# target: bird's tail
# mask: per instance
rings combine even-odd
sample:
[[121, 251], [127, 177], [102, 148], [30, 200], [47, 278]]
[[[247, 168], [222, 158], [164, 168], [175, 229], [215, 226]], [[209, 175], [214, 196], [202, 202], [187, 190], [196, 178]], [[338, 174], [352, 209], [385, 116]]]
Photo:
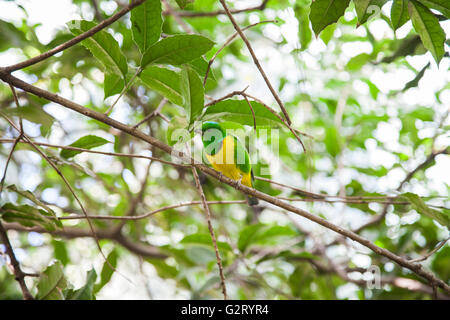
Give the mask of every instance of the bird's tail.
[[253, 197], [247, 196], [247, 201], [249, 206], [255, 206], [259, 204], [259, 200], [257, 198]]

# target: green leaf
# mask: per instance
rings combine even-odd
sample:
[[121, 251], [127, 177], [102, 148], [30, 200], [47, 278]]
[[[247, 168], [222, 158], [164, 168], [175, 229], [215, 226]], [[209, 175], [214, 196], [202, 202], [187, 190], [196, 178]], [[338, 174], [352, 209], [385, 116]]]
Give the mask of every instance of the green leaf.
[[[201, 57], [188, 62], [188, 63], [199, 75], [203, 81], [204, 78], [206, 74], [206, 72], [208, 68], [208, 62], [202, 57]], [[217, 85], [217, 81], [215, 77], [212, 69], [210, 69], [208, 73], [208, 76], [205, 88], [210, 90], [216, 87]]]
[[28, 42], [23, 32], [17, 28], [16, 28], [14, 24], [4, 21], [0, 19], [0, 52], [7, 50], [11, 48], [20, 48], [24, 46], [24, 44]]
[[341, 137], [335, 126], [329, 126], [326, 130], [325, 138], [324, 140], [327, 152], [333, 157], [335, 157], [340, 153], [341, 149]]
[[[182, 244], [191, 244], [202, 245], [213, 248], [213, 246], [210, 234], [201, 234], [195, 233], [197, 234], [192, 234], [184, 237], [180, 242]], [[232, 251], [232, 249], [230, 245], [228, 243], [220, 241], [217, 241], [217, 245], [219, 249]]]
[[1, 110], [7, 115], [20, 117], [29, 121], [35, 123], [41, 124], [42, 132], [45, 136], [48, 134], [52, 126], [55, 119], [50, 115], [44, 111], [43, 107], [34, 106], [30, 106], [26, 105], [19, 108], [8, 108]]
[[[95, 58], [101, 62], [104, 65], [106, 72], [121, 75], [125, 78], [128, 71], [128, 67], [126, 58], [122, 52], [117, 42], [112, 35], [105, 31], [101, 30], [90, 37], [82, 41], [81, 44], [91, 51]], [[87, 31], [96, 26], [95, 23], [83, 20], [74, 20], [67, 24], [72, 33], [77, 36]]]
[[[435, 112], [434, 113], [434, 109], [430, 107], [417, 107], [412, 111], [406, 114], [409, 116], [413, 118], [414, 119], [419, 119], [423, 121], [433, 121]], [[404, 115], [401, 116], [404, 117]]]
[[165, 278], [175, 279], [179, 273], [179, 272], [176, 267], [169, 265], [164, 261], [160, 259], [148, 258], [144, 259], [154, 266], [157, 272], [158, 276]]
[[194, 3], [195, 0], [176, 0], [177, 3], [180, 8], [183, 9], [189, 4], [192, 3]]
[[154, 90], [165, 97], [171, 102], [177, 105], [182, 106], [184, 101], [182, 96], [180, 87], [181, 77], [179, 73], [165, 68], [154, 66], [148, 66], [139, 76], [139, 77], [145, 85]]
[[308, 1], [304, 1], [303, 5], [296, 4], [294, 11], [299, 24], [299, 29], [298, 29], [300, 45], [301, 45], [301, 50], [305, 50], [308, 46], [312, 39], [312, 33], [310, 27], [310, 22], [309, 18], [310, 8]]
[[[15, 185], [10, 185], [6, 188], [10, 191], [14, 192], [31, 201], [35, 204], [41, 207], [46, 211], [46, 215], [56, 217], [56, 215], [54, 211], [48, 206], [37, 198], [31, 191], [26, 190], [26, 191], [18, 189]], [[55, 222], [58, 226], [62, 227], [62, 225], [60, 221], [59, 220], [55, 220]]]
[[444, 47], [444, 43], [446, 38], [445, 33], [441, 27], [437, 18], [427, 7], [416, 1], [410, 0], [408, 6], [409, 12], [414, 28], [419, 35], [425, 48], [429, 50], [438, 64], [442, 58], [445, 52]]
[[317, 0], [312, 3], [311, 7], [310, 18], [312, 25], [313, 30], [316, 36], [317, 37], [322, 30], [329, 25], [338, 21], [338, 20], [344, 13], [349, 4], [350, 0]]
[[213, 261], [216, 261], [216, 257], [213, 249], [208, 247], [202, 246], [197, 246], [193, 245], [186, 248], [185, 249], [187, 258], [192, 262], [197, 265], [199, 265], [203, 266]]
[[255, 224], [244, 228], [239, 234], [238, 245], [239, 250], [243, 252], [249, 247], [256, 244], [263, 245], [271, 245], [280, 241], [281, 239], [286, 237], [291, 238], [296, 236], [299, 234], [289, 226], [268, 225], [260, 224]]
[[251, 244], [252, 240], [256, 235], [260, 229], [261, 229], [265, 226], [261, 224], [256, 224], [245, 227], [241, 232], [240, 232], [237, 245], [239, 250], [243, 253], [247, 247]]
[[214, 42], [205, 37], [198, 35], [177, 35], [168, 37], [157, 42], [150, 47], [143, 56], [141, 63], [141, 67], [144, 68], [151, 63], [179, 65], [189, 62], [200, 57], [212, 48]]
[[437, 275], [439, 278], [448, 283], [450, 280], [450, 268], [448, 267], [450, 264], [450, 246], [446, 245], [447, 246], [444, 246], [439, 250], [432, 256], [433, 260], [431, 265], [433, 270]]
[[439, 11], [445, 16], [450, 19], [450, 1], [446, 0], [420, 0], [421, 3], [430, 8], [435, 9]]
[[378, 15], [381, 11], [382, 6], [388, 1], [386, 0], [354, 0], [355, 7], [358, 19], [358, 24], [363, 24], [373, 16], [374, 16]]
[[64, 266], [68, 264], [69, 260], [69, 257], [65, 242], [63, 241], [57, 240], [53, 238], [51, 243], [52, 243], [53, 248], [54, 252], [54, 257], [61, 262]]
[[107, 257], [107, 261], [108, 261], [110, 265], [105, 262], [103, 265], [100, 276], [100, 283], [95, 285], [93, 291], [94, 295], [95, 294], [101, 290], [110, 280], [114, 272], [114, 271], [110, 266], [111, 264], [115, 269], [117, 265], [118, 255], [117, 249], [113, 249], [109, 254]]
[[[253, 126], [254, 124], [253, 116], [250, 108], [246, 100], [235, 100], [227, 99], [229, 100], [224, 100], [208, 107], [202, 117], [203, 121], [213, 120], [232, 121], [246, 125]], [[250, 101], [254, 112], [257, 126], [266, 127], [281, 127], [282, 121], [260, 103], [254, 101]]]
[[142, 53], [145, 53], [150, 46], [159, 40], [161, 33], [162, 25], [163, 21], [162, 17], [161, 0], [147, 0], [142, 4], [133, 9], [131, 13], [132, 30], [133, 38]]
[[184, 66], [181, 75], [181, 91], [184, 98], [184, 107], [186, 111], [188, 118], [189, 124], [192, 124], [202, 112], [204, 105], [204, 90], [202, 82], [197, 73], [193, 69], [188, 66]]
[[36, 298], [40, 300], [64, 300], [63, 292], [67, 287], [67, 282], [63, 272], [63, 267], [59, 261], [56, 261], [54, 264], [48, 267], [41, 273], [38, 285], [37, 284], [38, 293]]
[[91, 269], [87, 274], [87, 278], [86, 283], [84, 286], [79, 289], [75, 290], [70, 289], [65, 291], [65, 299], [68, 300], [95, 300], [95, 296], [93, 291], [94, 289], [94, 285], [97, 278], [97, 273], [96, 275], [95, 269]]
[[336, 29], [336, 24], [333, 24], [328, 26], [321, 32], [320, 37], [321, 40], [327, 45], [334, 35], [334, 33]]
[[366, 78], [360, 80], [364, 82], [369, 86], [369, 91], [373, 99], [376, 100], [380, 91], [380, 89], [372, 82], [368, 79]]
[[183, 144], [191, 139], [194, 133], [194, 132], [189, 133], [188, 128], [189, 124], [185, 117], [174, 116], [169, 123], [166, 135], [168, 144], [173, 147], [176, 144]]
[[430, 63], [427, 64], [427, 65], [422, 68], [420, 72], [418, 72], [414, 79], [405, 84], [405, 86], [402, 90], [403, 92], [411, 88], [416, 87], [417, 87], [419, 82], [422, 78], [423, 77], [426, 70], [430, 65]]
[[[408, 56], [406, 55], [411, 55], [418, 54], [417, 51], [420, 51], [420, 48], [424, 48], [422, 44], [418, 35], [411, 35], [401, 40], [397, 41], [398, 47], [392, 55], [384, 57], [380, 62], [383, 63], [390, 63], [394, 61], [398, 58]], [[423, 53], [418, 53], [421, 54]]]
[[49, 218], [54, 215], [44, 210], [34, 207], [27, 205], [15, 205], [11, 203], [5, 203], [0, 209], [0, 216], [4, 221], [11, 222], [17, 222], [24, 226], [28, 227], [32, 227], [37, 225], [42, 227], [49, 231], [54, 231], [57, 226], [61, 226], [61, 224], [58, 220]]
[[394, 0], [394, 1], [391, 8], [391, 18], [392, 26], [394, 30], [395, 31], [402, 26], [409, 20], [408, 7], [408, 0]]
[[[68, 146], [79, 148], [87, 149], [91, 149], [105, 144], [110, 142], [103, 138], [97, 136], [91, 135], [87, 135], [77, 140], [73, 143]], [[67, 159], [73, 157], [78, 154], [82, 152], [82, 151], [64, 149], [60, 151], [60, 156]]]
[[366, 53], [362, 53], [360, 54], [355, 56], [351, 58], [348, 62], [346, 66], [347, 69], [351, 71], [355, 71], [359, 70], [363, 66], [370, 60], [371, 57], [372, 56]]
[[114, 73], [106, 72], [105, 71], [104, 80], [104, 99], [105, 99], [116, 94], [122, 93], [121, 92], [123, 88], [124, 88], [125, 84], [124, 78], [120, 75]]
[[422, 214], [438, 222], [443, 226], [450, 228], [450, 217], [449, 215], [437, 210], [429, 208], [426, 204], [422, 199], [422, 198], [415, 194], [409, 192], [400, 195], [399, 197], [405, 199], [411, 203], [413, 209], [417, 211], [420, 214]]

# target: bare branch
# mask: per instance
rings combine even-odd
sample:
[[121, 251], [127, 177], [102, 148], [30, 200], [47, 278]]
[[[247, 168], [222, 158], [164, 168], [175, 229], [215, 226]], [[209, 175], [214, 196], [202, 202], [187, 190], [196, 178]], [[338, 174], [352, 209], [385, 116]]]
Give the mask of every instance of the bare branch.
[[192, 34], [194, 32], [193, 31], [180, 17], [179, 13], [175, 10], [173, 8], [169, 3], [167, 0], [161, 0], [161, 1], [164, 5], [166, 9], [166, 11], [165, 12], [173, 16], [176, 21], [184, 31], [185, 32], [188, 34]]
[[[121, 153], [109, 152], [99, 151], [70, 146], [57, 145], [40, 142], [34, 142], [34, 144], [47, 147], [78, 151], [83, 152], [105, 155], [110, 156], [124, 157], [133, 158], [145, 159], [158, 162], [176, 167], [190, 167], [190, 165], [179, 164], [150, 156], [141, 155], [125, 153]], [[0, 143], [14, 143], [17, 138], [15, 139], [0, 138]], [[20, 143], [31, 144], [27, 141], [21, 140], [17, 142]]]
[[[228, 38], [224, 43], [216, 52], [213, 57], [209, 60], [207, 68], [204, 79], [203, 84], [205, 86], [209, 73], [211, 66], [217, 57], [219, 53], [235, 39], [239, 34], [240, 33], [236, 32]], [[245, 31], [251, 28], [260, 24], [273, 22], [275, 23], [279, 22], [276, 20], [264, 20], [266, 21], [262, 21], [249, 25], [242, 29], [242, 31]]]
[[[128, 221], [132, 221], [141, 220], [152, 216], [157, 213], [182, 207], [198, 205], [202, 205], [204, 203], [201, 201], [189, 201], [191, 202], [186, 202], [167, 206], [151, 211], [141, 215], [131, 216], [119, 216], [97, 215], [90, 215], [88, 219], [99, 220], [109, 220]], [[247, 203], [246, 200], [220, 200], [216, 201], [207, 201], [207, 204], [210, 205], [214, 204], [218, 205], [239, 204], [243, 204]], [[86, 219], [85, 215], [71, 215], [67, 216], [58, 217], [59, 220], [67, 220]]]
[[420, 258], [410, 260], [410, 262], [421, 262], [426, 260], [431, 256], [442, 248], [450, 239], [450, 237], [447, 237], [449, 238], [445, 239], [438, 244], [434, 249], [422, 257]]
[[260, 63], [249, 41], [237, 23], [229, 9], [225, 1], [226, 0], [219, 0], [221, 3], [226, 13], [229, 18], [235, 29], [246, 45], [253, 59], [254, 63], [262, 76], [265, 82], [275, 99], [279, 105], [285, 117], [288, 124], [291, 125], [291, 121], [289, 116], [282, 101], [275, 90], [271, 84]]
[[256, 131], [256, 120], [255, 113], [251, 104], [247, 97], [244, 94], [243, 96], [247, 103], [251, 111], [253, 119], [254, 130]]
[[20, 265], [15, 255], [6, 231], [2, 224], [0, 220], [0, 238], [2, 242], [5, 246], [7, 254], [10, 258], [13, 269], [14, 275], [16, 280], [19, 284], [23, 294], [24, 300], [32, 300], [34, 299], [26, 285], [24, 278], [25, 278], [26, 274], [21, 270]]
[[[159, 259], [163, 259], [167, 258], [167, 255], [163, 253], [156, 247], [129, 239], [120, 233], [117, 233], [115, 229], [108, 230], [104, 229], [95, 229], [95, 233], [99, 239], [111, 240], [121, 245], [129, 251], [141, 256]], [[5, 223], [4, 226], [6, 230], [15, 230], [25, 232], [30, 232], [47, 233], [69, 239], [82, 238], [82, 237], [93, 238], [93, 235], [91, 231], [86, 229], [66, 226], [64, 229], [57, 229], [53, 231], [49, 231], [41, 227], [25, 227], [17, 223]]]
[[135, 79], [139, 74], [141, 71], [142, 73], [142, 69], [143, 68], [139, 67], [128, 82], [124, 87], [117, 98], [113, 103], [107, 110], [104, 114], [109, 115], [112, 111], [115, 105], [117, 104], [120, 99], [124, 94], [130, 87], [133, 83]]
[[97, 0], [91, 0], [92, 5], [94, 9], [95, 17], [98, 20], [102, 20], [103, 18], [103, 16], [99, 8]]
[[207, 219], [208, 227], [211, 237], [215, 252], [221, 281], [222, 292], [225, 300], [227, 300], [227, 293], [224, 274], [223, 269], [222, 262], [217, 245], [217, 243], [211, 220], [211, 215], [209, 207], [198, 176], [197, 169], [192, 165], [192, 170], [195, 181], [196, 186], [200, 194], [202, 202], [203, 207], [205, 211]]
[[157, 108], [147, 116], [141, 121], [132, 127], [135, 129], [136, 129], [142, 124], [146, 122], [152, 118], [156, 116], [160, 116], [161, 118], [167, 122], [171, 122], [166, 117], [161, 114], [161, 110], [168, 101], [166, 98], [163, 98]]

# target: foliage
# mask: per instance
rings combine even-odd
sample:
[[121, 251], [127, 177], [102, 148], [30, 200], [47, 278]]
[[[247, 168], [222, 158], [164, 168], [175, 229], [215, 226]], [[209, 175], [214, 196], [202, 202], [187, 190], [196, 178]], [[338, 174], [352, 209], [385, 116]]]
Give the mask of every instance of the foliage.
[[[218, 0], [146, 1], [119, 20], [57, 55], [12, 74], [21, 79], [87, 107], [84, 115], [17, 89], [19, 108], [7, 82], [0, 82], [0, 157], [3, 171], [15, 140], [19, 135], [6, 119], [12, 119], [39, 146], [47, 160], [23, 138], [14, 148], [1, 190], [0, 221], [5, 225], [14, 244], [24, 250], [23, 271], [41, 274], [30, 280], [30, 289], [35, 299], [69, 299], [122, 298], [122, 292], [111, 292], [114, 283], [130, 286], [122, 270], [155, 298], [222, 299], [215, 249], [190, 167], [174, 165], [172, 156], [91, 116], [93, 112], [105, 113], [111, 108], [111, 120], [128, 125], [157, 139], [182, 148], [189, 142], [194, 152], [199, 150], [197, 123], [208, 120], [220, 121], [225, 128], [256, 134], [242, 142], [248, 146], [255, 176], [283, 183], [277, 184], [257, 178], [255, 189], [321, 217], [345, 229], [353, 230], [374, 244], [407, 259], [421, 258], [448, 237], [450, 184], [435, 170], [449, 164], [448, 106], [450, 94], [448, 30], [450, 2], [443, 0], [320, 0], [264, 1], [260, 8], [233, 14], [241, 28], [252, 25], [245, 33], [270, 81], [293, 121], [291, 129], [240, 35], [221, 48], [235, 31]], [[242, 193], [200, 172], [201, 185], [209, 204], [229, 295], [232, 299], [393, 299], [432, 299], [434, 290], [426, 280], [386, 258], [352, 242], [341, 241], [341, 235], [266, 203], [249, 208]], [[11, 55], [20, 62], [45, 52], [98, 25], [98, 17], [109, 18], [119, 11], [116, 1], [100, 0], [97, 14], [90, 0], [73, 0], [78, 16], [56, 30], [51, 42], [41, 40], [39, 25], [25, 19], [0, 19], [0, 60]], [[450, 255], [448, 242], [422, 264], [449, 285]], [[0, 299], [21, 299], [20, 289], [0, 254]], [[380, 289], [367, 289], [368, 267], [378, 266], [385, 283]], [[410, 290], [393, 280], [407, 278], [426, 290]], [[89, 221], [62, 177], [70, 184], [90, 217]], [[152, 286], [156, 278], [170, 288], [170, 293]], [[72, 284], [76, 278], [84, 280], [77, 288]], [[226, 1], [231, 8], [238, 8], [236, 1]], [[9, 6], [20, 7], [15, 1], [9, 1]], [[55, 163], [59, 171], [55, 171], [48, 161]], [[304, 153], [298, 138], [307, 146]], [[97, 243], [107, 259], [98, 252]]]

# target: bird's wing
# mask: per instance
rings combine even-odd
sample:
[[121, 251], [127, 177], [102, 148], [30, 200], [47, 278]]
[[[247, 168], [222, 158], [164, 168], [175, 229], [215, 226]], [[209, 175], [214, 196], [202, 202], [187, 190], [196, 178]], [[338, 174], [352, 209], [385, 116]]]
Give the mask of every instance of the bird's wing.
[[243, 172], [246, 173], [250, 173], [251, 171], [251, 166], [250, 162], [249, 155], [246, 149], [237, 137], [233, 137], [234, 139], [234, 158], [236, 166]]

